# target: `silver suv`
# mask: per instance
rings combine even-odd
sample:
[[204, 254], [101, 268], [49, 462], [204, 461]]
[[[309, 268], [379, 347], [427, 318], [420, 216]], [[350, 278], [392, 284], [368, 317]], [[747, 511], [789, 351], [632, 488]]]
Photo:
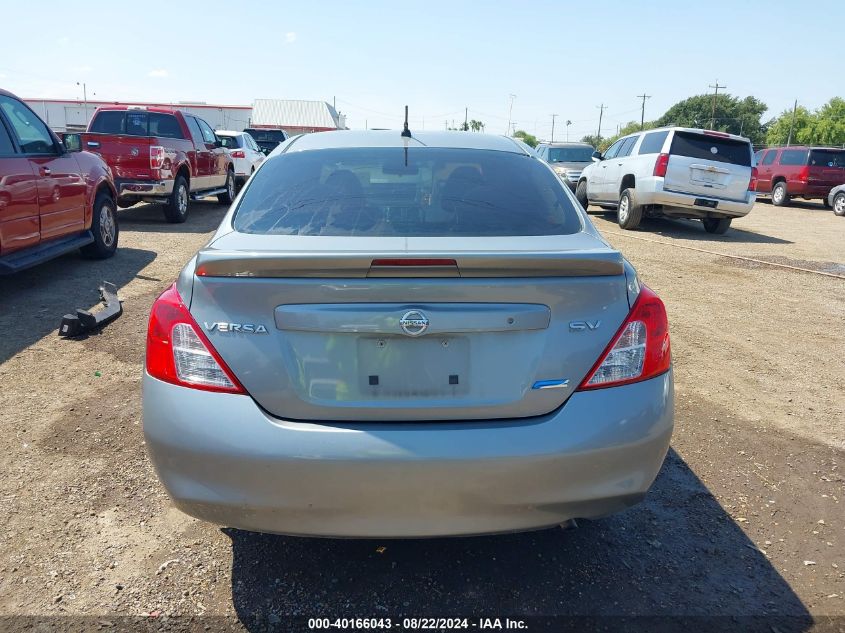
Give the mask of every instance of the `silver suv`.
[[540, 143], [535, 150], [538, 156], [550, 164], [557, 175], [574, 191], [579, 180], [583, 169], [591, 164], [592, 158], [595, 148], [587, 143], [573, 142], [561, 142], [557, 143]]
[[752, 146], [747, 138], [716, 131], [675, 127], [637, 133], [618, 139], [603, 155], [597, 152], [593, 155], [593, 163], [584, 169], [576, 187], [576, 196], [584, 208], [593, 203], [607, 209], [616, 209], [620, 228], [635, 229], [644, 217], [700, 218], [707, 232], [721, 235], [727, 231], [733, 218], [747, 215], [755, 203], [757, 178]]

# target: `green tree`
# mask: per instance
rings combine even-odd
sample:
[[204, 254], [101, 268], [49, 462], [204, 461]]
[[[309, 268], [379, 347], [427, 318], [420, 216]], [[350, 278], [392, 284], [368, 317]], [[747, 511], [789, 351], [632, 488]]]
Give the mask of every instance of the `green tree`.
[[[603, 152], [613, 144], [617, 140], [622, 137], [635, 132], [640, 131], [641, 125], [639, 121], [630, 121], [630, 122], [621, 127], [618, 134], [605, 138], [604, 136], [598, 146], [599, 151]], [[647, 121], [643, 124], [642, 129], [648, 130], [657, 127], [657, 123], [654, 121]], [[595, 138], [591, 136], [589, 137], [584, 137], [590, 139], [590, 141], [581, 141], [590, 142], [595, 146], [597, 146], [591, 142]]]
[[477, 132], [481, 132], [485, 129], [485, 125], [483, 122], [473, 119], [469, 121], [469, 126], [472, 131]]
[[523, 130], [517, 130], [513, 135], [514, 137], [519, 138], [524, 142], [531, 147], [536, 147], [538, 143], [538, 139], [533, 135], [529, 134]]
[[[761, 122], [761, 117], [767, 109], [766, 104], [752, 96], [741, 99], [728, 94], [719, 94], [716, 99], [714, 129], [748, 137], [753, 143], [760, 144], [766, 139], [766, 125]], [[680, 126], [711, 129], [711, 117], [713, 113], [713, 96], [704, 94], [687, 98], [670, 107], [664, 115], [657, 120], [657, 126]]]
[[813, 143], [828, 145], [839, 146], [845, 145], [845, 99], [839, 97], [835, 97], [816, 111], [816, 124], [814, 128], [814, 136]]
[[598, 137], [595, 135], [587, 135], [581, 138], [581, 142], [589, 144], [598, 149], [600, 144]]
[[[794, 127], [792, 137], [792, 144], [812, 143], [813, 132], [816, 121], [816, 116], [803, 106], [798, 106], [795, 113]], [[793, 116], [792, 109], [783, 111], [780, 115], [769, 122], [767, 128], [766, 143], [771, 146], [787, 145], [789, 137], [789, 132]]]
[[769, 122], [766, 140], [769, 145], [784, 145], [788, 142], [790, 126], [794, 126], [791, 142], [795, 144], [807, 144], [840, 146], [845, 145], [845, 99], [834, 97], [820, 108], [812, 112], [803, 106], [798, 106], [795, 112], [794, 125], [793, 121], [792, 110], [786, 110]]

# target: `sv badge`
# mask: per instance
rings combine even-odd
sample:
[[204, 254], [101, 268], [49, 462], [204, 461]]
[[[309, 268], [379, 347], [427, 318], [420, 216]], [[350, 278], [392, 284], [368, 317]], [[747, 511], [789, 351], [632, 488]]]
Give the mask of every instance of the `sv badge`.
[[600, 326], [600, 320], [591, 321], [587, 320], [582, 320], [578, 321], [569, 321], [569, 330], [574, 331], [597, 330]]

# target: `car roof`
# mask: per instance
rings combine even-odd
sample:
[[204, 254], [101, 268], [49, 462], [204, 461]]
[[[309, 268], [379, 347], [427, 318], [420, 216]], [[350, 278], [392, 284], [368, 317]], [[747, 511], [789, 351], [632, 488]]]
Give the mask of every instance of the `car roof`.
[[776, 150], [825, 150], [834, 151], [845, 152], [845, 148], [838, 147], [822, 146], [793, 145], [792, 145], [779, 147], [765, 148], [759, 151], [765, 151], [769, 149]]
[[436, 132], [428, 131], [413, 132], [411, 138], [403, 137], [399, 130], [377, 131], [364, 131], [343, 130], [321, 132], [302, 135], [292, 140], [286, 151], [297, 151], [338, 148], [377, 147], [421, 147], [491, 150], [530, 155], [525, 149], [509, 137], [475, 132], [445, 131]]
[[229, 130], [215, 130], [215, 133], [221, 135], [230, 136], [234, 136], [243, 135], [244, 133], [245, 132], [241, 132]]
[[561, 147], [582, 147], [593, 148], [593, 146], [588, 143], [582, 142], [542, 142], [538, 144], [554, 148]]
[[119, 105], [110, 105], [106, 106], [99, 106], [96, 111], [144, 111], [157, 113], [170, 114], [180, 113], [184, 115], [188, 114], [177, 108], [169, 108], [157, 106], [141, 106]]

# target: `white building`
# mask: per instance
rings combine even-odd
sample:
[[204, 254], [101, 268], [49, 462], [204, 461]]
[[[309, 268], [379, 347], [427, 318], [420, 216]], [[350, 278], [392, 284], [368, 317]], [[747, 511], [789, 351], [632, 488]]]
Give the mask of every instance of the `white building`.
[[251, 127], [283, 129], [291, 135], [313, 132], [346, 129], [345, 115], [341, 114], [329, 103], [321, 101], [270, 99], [256, 99], [253, 106]]
[[222, 129], [240, 131], [249, 126], [252, 110], [252, 106], [226, 105], [216, 105], [198, 102], [157, 103], [150, 102], [94, 101], [83, 102], [76, 100], [46, 99], [25, 99], [26, 103], [56, 132], [75, 132], [84, 131], [97, 108], [110, 105], [122, 105], [176, 108], [195, 115], [203, 119], [214, 129]]

